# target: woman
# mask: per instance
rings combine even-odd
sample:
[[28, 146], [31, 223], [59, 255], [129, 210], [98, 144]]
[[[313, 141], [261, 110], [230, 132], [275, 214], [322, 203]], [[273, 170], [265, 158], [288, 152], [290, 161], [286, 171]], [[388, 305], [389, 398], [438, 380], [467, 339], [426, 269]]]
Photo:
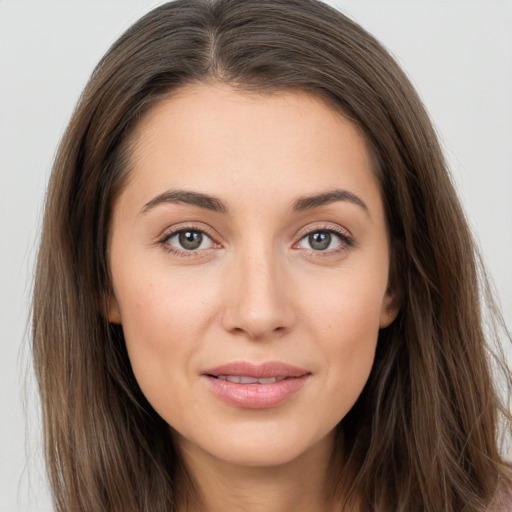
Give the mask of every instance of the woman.
[[430, 122], [413, 88], [390, 56], [368, 33], [333, 9], [312, 0], [224, 1], [179, 1], [158, 7], [130, 28], [103, 57], [85, 90], [59, 150], [49, 188], [34, 297], [34, 356], [43, 404], [48, 469], [58, 510], [173, 510], [444, 511], [506, 510], [509, 467], [500, 456], [497, 437], [499, 419], [511, 420], [494, 390], [480, 313], [478, 267], [474, 247]]

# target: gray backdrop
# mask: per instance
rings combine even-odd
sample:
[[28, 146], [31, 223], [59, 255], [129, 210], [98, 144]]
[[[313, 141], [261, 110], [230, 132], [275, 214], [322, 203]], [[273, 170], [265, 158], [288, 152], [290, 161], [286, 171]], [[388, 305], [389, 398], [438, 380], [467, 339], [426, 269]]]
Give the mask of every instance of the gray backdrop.
[[[26, 333], [33, 265], [40, 225], [45, 186], [56, 147], [78, 96], [95, 64], [118, 35], [151, 7], [163, 2], [145, 0], [61, 1], [0, 0], [0, 386], [0, 511], [49, 511], [51, 507], [41, 460], [40, 424], [35, 390], [30, 367]], [[508, 327], [512, 326], [512, 0], [339, 0], [332, 3], [361, 23], [390, 49], [415, 83], [431, 114], [443, 144], [459, 191], [496, 286]]]

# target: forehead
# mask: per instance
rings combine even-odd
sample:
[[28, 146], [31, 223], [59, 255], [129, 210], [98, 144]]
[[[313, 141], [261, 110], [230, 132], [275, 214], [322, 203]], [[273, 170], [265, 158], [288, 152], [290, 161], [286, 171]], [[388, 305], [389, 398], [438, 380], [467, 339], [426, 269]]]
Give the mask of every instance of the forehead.
[[323, 99], [311, 94], [295, 91], [280, 91], [270, 94], [259, 94], [235, 90], [227, 84], [190, 85], [178, 90], [152, 107], [139, 122], [132, 137], [131, 182], [139, 192], [145, 190], [148, 197], [162, 192], [161, 188], [188, 188], [217, 195], [227, 188], [237, 191], [250, 190], [255, 195], [263, 189], [285, 190], [291, 194], [302, 195], [306, 189], [311, 192], [344, 186], [359, 189], [378, 187], [366, 141], [358, 129]]

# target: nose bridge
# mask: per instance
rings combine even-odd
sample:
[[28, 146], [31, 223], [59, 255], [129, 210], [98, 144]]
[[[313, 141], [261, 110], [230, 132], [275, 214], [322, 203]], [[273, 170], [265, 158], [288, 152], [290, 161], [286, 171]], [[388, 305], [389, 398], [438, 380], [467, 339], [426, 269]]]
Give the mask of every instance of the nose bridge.
[[232, 332], [244, 332], [251, 338], [262, 338], [274, 333], [283, 333], [291, 327], [294, 321], [293, 307], [288, 298], [288, 294], [284, 287], [283, 263], [282, 258], [271, 244], [251, 244], [237, 252], [232, 265], [229, 271], [231, 275], [227, 282], [229, 283], [228, 296], [223, 317], [224, 328]]

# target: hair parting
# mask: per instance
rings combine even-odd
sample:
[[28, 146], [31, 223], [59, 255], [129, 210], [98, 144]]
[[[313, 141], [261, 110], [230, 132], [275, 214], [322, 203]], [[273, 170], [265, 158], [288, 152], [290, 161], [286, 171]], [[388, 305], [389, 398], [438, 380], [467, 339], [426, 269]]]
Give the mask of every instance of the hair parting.
[[180, 0], [159, 6], [137, 22], [116, 41], [97, 66], [79, 102], [59, 148], [49, 185], [36, 273], [33, 308], [33, 356], [42, 401], [46, 460], [57, 512], [98, 511], [173, 511], [196, 498], [168, 426], [144, 398], [131, 369], [121, 327], [107, 322], [106, 312], [111, 290], [108, 247], [112, 208], [130, 175], [130, 157], [136, 144], [138, 122], [155, 104], [190, 84], [219, 82], [249, 93], [274, 94], [287, 90], [303, 91], [321, 98], [357, 126], [369, 146], [384, 202], [392, 247], [391, 284], [401, 294], [402, 304], [398, 319], [380, 333], [374, 367], [365, 388], [354, 407], [337, 427], [337, 452], [332, 455], [330, 482], [341, 503], [361, 500], [362, 511], [393, 510], [397, 512], [483, 512], [489, 509], [508, 477], [511, 468], [503, 459], [496, 439], [500, 424], [509, 432], [511, 417], [493, 382], [488, 333], [484, 333], [482, 311], [486, 308], [498, 331], [501, 327], [468, 225], [450, 179], [434, 129], [416, 91], [388, 52], [367, 32], [335, 9], [313, 0]]

